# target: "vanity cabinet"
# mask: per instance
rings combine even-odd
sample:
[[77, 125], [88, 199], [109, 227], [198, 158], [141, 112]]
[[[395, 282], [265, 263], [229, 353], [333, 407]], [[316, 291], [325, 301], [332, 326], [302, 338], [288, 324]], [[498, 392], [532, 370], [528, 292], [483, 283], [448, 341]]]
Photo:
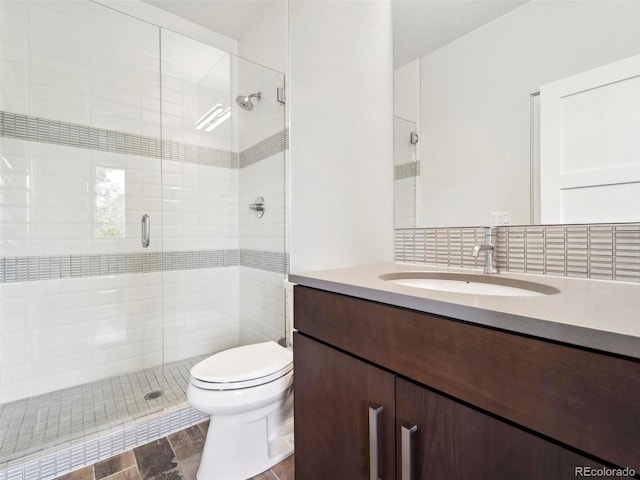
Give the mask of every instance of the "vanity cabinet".
[[[395, 467], [395, 448], [394, 431], [395, 409], [395, 375], [296, 333], [294, 354], [295, 374], [295, 414], [301, 420], [294, 422], [296, 447], [296, 479], [338, 479], [369, 480], [370, 466], [370, 432], [377, 436], [376, 442], [378, 476], [383, 479], [393, 478]], [[375, 417], [370, 419], [370, 411]]]
[[[370, 467], [377, 462], [379, 479], [557, 479], [575, 478], [575, 467], [622, 466], [640, 471], [640, 405], [640, 361], [595, 352], [347, 296], [296, 285], [294, 299], [296, 335], [294, 343], [295, 381], [296, 476], [298, 480], [333, 479], [370, 479]], [[376, 426], [371, 426], [372, 411], [380, 407]], [[374, 431], [376, 445], [369, 444]]]

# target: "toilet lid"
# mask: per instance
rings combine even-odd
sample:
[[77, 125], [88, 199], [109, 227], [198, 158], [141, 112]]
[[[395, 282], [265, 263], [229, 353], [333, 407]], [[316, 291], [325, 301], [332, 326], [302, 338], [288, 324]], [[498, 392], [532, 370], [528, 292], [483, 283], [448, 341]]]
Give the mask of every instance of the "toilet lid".
[[293, 361], [292, 352], [272, 341], [232, 348], [213, 355], [193, 366], [190, 372], [194, 379], [206, 382], [222, 383], [243, 382], [269, 376], [289, 367]]

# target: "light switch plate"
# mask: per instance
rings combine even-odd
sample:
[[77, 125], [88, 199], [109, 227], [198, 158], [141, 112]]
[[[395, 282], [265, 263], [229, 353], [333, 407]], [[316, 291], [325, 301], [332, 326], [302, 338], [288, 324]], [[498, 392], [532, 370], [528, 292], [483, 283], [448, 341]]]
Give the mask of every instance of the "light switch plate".
[[489, 213], [489, 226], [496, 226], [507, 225], [511, 224], [511, 211], [497, 211]]

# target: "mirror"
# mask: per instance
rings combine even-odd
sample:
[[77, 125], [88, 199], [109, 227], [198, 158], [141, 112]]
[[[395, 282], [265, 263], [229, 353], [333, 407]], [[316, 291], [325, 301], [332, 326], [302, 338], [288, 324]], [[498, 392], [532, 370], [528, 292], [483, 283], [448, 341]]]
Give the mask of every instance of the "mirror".
[[[640, 1], [490, 0], [393, 0], [394, 38], [395, 228], [515, 224], [626, 221], [640, 221], [640, 207], [620, 218], [617, 209], [640, 195], [640, 178], [631, 179], [635, 186], [614, 203], [607, 203], [617, 196], [576, 184], [572, 187], [574, 203], [599, 202], [599, 212], [596, 221], [579, 215], [563, 218], [542, 214], [539, 181], [546, 184], [549, 171], [543, 168], [540, 179], [540, 147], [549, 137], [549, 123], [562, 124], [563, 118], [548, 120], [547, 94], [537, 95], [546, 86], [640, 54]], [[629, 113], [640, 98], [640, 75], [639, 71], [620, 100], [626, 121], [634, 122], [635, 133], [640, 125], [640, 115]], [[629, 156], [616, 162], [640, 170], [640, 148], [634, 139], [628, 148], [612, 148]], [[596, 115], [600, 110], [584, 100], [580, 108], [574, 106], [573, 127], [585, 117], [604, 118], [606, 114]], [[585, 133], [573, 135], [582, 148], [571, 148], [577, 152], [590, 151], [589, 138], [599, 138], [600, 129], [592, 126]], [[614, 134], [599, 139], [597, 150], [601, 152], [604, 141], [614, 141]], [[569, 108], [561, 103], [557, 110], [565, 111]], [[588, 162], [582, 169], [596, 168]], [[606, 168], [606, 157], [598, 168]]]

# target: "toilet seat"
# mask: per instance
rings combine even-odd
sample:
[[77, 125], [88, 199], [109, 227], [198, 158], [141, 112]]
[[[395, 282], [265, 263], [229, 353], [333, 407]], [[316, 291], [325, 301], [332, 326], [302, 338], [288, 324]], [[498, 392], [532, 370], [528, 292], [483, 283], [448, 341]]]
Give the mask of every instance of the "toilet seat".
[[271, 341], [262, 343], [232, 348], [213, 355], [193, 366], [191, 370], [191, 383], [198, 388], [209, 390], [236, 390], [264, 385], [280, 378], [292, 371], [293, 367], [293, 360], [291, 351]]

